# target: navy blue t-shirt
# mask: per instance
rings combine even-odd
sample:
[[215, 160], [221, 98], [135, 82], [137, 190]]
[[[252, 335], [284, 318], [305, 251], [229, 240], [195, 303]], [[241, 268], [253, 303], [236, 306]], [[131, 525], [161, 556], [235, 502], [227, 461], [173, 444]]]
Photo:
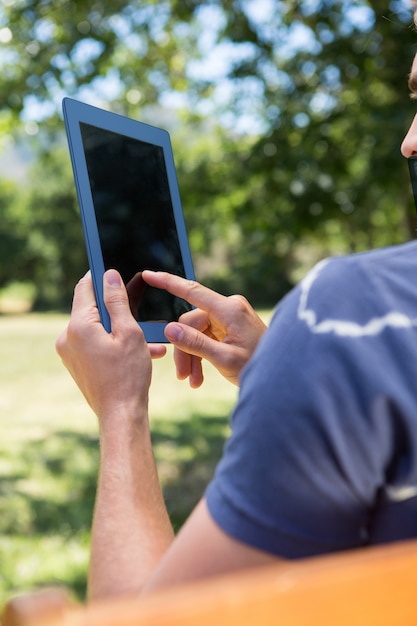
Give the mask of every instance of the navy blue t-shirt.
[[337, 257], [321, 262], [306, 277], [279, 305], [269, 328], [242, 374], [239, 398], [232, 416], [232, 433], [214, 478], [206, 492], [208, 507], [213, 518], [226, 533], [252, 546], [286, 558], [297, 558], [417, 536], [417, 242], [346, 257]]

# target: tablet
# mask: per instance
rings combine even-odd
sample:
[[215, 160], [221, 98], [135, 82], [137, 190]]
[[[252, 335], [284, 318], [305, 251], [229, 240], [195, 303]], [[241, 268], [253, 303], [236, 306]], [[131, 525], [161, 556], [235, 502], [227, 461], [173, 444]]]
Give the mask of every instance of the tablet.
[[63, 103], [64, 118], [87, 251], [100, 318], [106, 330], [111, 331], [110, 319], [103, 300], [103, 272], [113, 267], [119, 271], [127, 288], [132, 314], [142, 328], [147, 342], [165, 342], [164, 329], [167, 323], [178, 319], [180, 315], [192, 308], [188, 303], [164, 291], [147, 286], [141, 278], [141, 272], [145, 269], [168, 272], [194, 280], [194, 273], [179, 192], [170, 138], [168, 131], [65, 97]]

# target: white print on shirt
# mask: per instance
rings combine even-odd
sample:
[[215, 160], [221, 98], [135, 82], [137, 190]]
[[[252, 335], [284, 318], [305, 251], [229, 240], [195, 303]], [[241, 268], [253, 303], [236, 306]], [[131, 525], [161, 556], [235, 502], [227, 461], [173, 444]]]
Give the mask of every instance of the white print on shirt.
[[328, 319], [318, 322], [316, 313], [309, 305], [308, 300], [310, 291], [314, 283], [325, 266], [329, 263], [330, 259], [325, 259], [317, 264], [300, 283], [301, 292], [298, 310], [298, 318], [304, 321], [313, 333], [320, 333], [324, 334], [331, 333], [341, 336], [353, 337], [374, 336], [380, 334], [386, 327], [395, 328], [410, 328], [417, 325], [417, 319], [413, 319], [402, 313], [394, 311], [389, 312], [384, 316], [371, 319], [363, 325], [347, 320]]
[[413, 498], [417, 496], [417, 487], [412, 485], [407, 486], [392, 486], [394, 485], [386, 487], [386, 493], [390, 500], [396, 502], [407, 500]]
[[[310, 291], [320, 273], [330, 260], [326, 259], [316, 265], [300, 284], [301, 294], [298, 309], [298, 318], [304, 321], [312, 333], [333, 333], [340, 336], [352, 337], [376, 336], [388, 327], [395, 328], [411, 328], [417, 326], [417, 319], [413, 319], [399, 312], [392, 311], [381, 317], [371, 319], [363, 325], [347, 320], [326, 319], [320, 322], [317, 321], [317, 315], [308, 302]], [[385, 490], [386, 497], [392, 502], [401, 502], [417, 497], [417, 485], [386, 485]]]

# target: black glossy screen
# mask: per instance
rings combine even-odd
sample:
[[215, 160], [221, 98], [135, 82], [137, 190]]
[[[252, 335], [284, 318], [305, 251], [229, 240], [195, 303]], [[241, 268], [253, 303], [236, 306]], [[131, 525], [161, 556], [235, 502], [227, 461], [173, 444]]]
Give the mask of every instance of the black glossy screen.
[[137, 321], [169, 321], [177, 319], [184, 312], [191, 308], [187, 303], [165, 292], [145, 285], [141, 277], [142, 270], [147, 269], [167, 271], [181, 276], [185, 275], [175, 221], [163, 151], [161, 147], [84, 123], [79, 123], [87, 165], [95, 213], [105, 269], [114, 268], [120, 272], [128, 290], [132, 312]]

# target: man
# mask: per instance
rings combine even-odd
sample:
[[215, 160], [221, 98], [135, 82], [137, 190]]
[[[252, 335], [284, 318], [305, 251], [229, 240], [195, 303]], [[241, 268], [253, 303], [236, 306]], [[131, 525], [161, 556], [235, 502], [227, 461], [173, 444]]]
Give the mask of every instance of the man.
[[[202, 359], [209, 359], [229, 381], [240, 384], [240, 395], [232, 417], [232, 433], [215, 476], [199, 504], [175, 538], [165, 508], [153, 457], [147, 410], [152, 358], [164, 355], [165, 346], [148, 346], [130, 312], [126, 292], [118, 273], [111, 269], [104, 275], [104, 298], [111, 318], [112, 334], [107, 334], [101, 326], [89, 273], [76, 286], [70, 325], [57, 341], [58, 352], [99, 419], [101, 462], [93, 524], [89, 587], [90, 597], [149, 592], [178, 583], [243, 568], [417, 536], [417, 241], [394, 247], [320, 262], [281, 303], [268, 330], [244, 298], [237, 296], [226, 298], [196, 283], [163, 273], [143, 272], [145, 282], [183, 297], [198, 308], [166, 328], [167, 337], [174, 345], [178, 377], [189, 378], [193, 388], [203, 383]], [[404, 157], [417, 156], [417, 115], [401, 147]], [[413, 63], [409, 86], [417, 97], [417, 56]]]

